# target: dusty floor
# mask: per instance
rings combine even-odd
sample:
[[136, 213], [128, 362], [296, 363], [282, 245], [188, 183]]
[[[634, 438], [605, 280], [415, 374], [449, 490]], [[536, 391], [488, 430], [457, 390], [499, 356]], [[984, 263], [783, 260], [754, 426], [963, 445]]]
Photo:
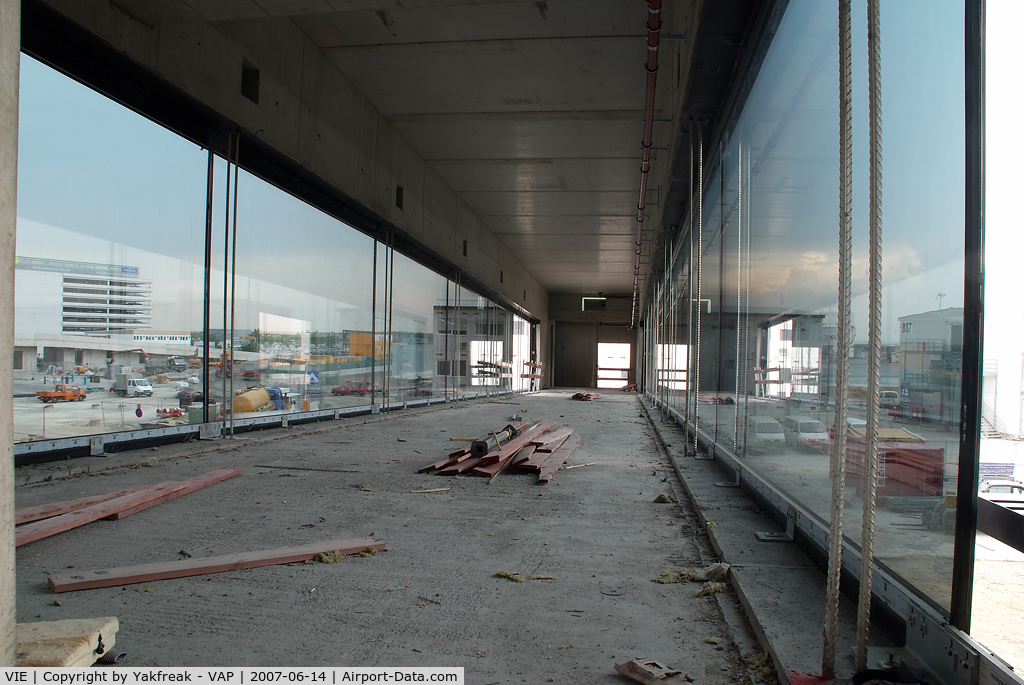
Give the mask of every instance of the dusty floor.
[[[465, 666], [468, 683], [619, 683], [612, 664], [638, 657], [658, 658], [702, 683], [750, 682], [743, 658], [759, 651], [730, 594], [695, 598], [696, 585], [651, 583], [659, 574], [716, 560], [691, 508], [651, 502], [661, 492], [680, 494], [671, 465], [659, 453], [635, 395], [610, 395], [596, 402], [573, 402], [568, 394], [551, 392], [449, 408], [403, 412], [382, 420], [361, 418], [251, 434], [240, 440], [149, 449], [115, 458], [128, 465], [158, 459], [155, 467], [123, 468], [18, 488], [18, 508], [189, 476], [228, 466], [241, 467], [243, 475], [119, 521], [101, 521], [18, 548], [18, 622], [113, 615], [122, 621], [117, 644], [131, 655], [125, 665], [410, 665]], [[576, 429], [584, 440], [567, 464], [601, 463], [558, 473], [550, 485], [536, 485], [528, 475], [502, 475], [490, 486], [486, 478], [419, 475], [415, 470], [454, 449], [449, 437], [472, 437], [504, 425], [515, 411], [529, 419], [550, 418]], [[368, 536], [385, 541], [391, 550], [373, 557], [299, 567], [281, 566], [55, 595], [45, 588], [46, 574], [180, 559], [179, 549], [195, 557]], [[493, 576], [502, 570], [555, 577], [516, 583]], [[261, 468], [257, 465], [342, 469], [352, 473]], [[410, 490], [449, 487], [449, 492], [414, 494]]]

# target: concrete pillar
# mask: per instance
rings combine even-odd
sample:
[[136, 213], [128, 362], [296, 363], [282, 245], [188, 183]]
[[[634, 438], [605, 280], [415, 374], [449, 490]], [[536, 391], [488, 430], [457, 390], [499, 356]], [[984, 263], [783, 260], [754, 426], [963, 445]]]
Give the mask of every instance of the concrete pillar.
[[16, 595], [15, 588], [13, 428], [13, 403], [14, 297], [18, 146], [20, 38], [20, 0], [0, 0], [0, 666], [15, 666]]

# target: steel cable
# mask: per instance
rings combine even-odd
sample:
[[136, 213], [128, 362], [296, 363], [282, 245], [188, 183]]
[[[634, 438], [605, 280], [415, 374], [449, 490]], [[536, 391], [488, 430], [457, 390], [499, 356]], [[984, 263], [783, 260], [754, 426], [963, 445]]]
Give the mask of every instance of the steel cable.
[[868, 0], [869, 116], [870, 155], [869, 214], [869, 304], [870, 316], [869, 323], [868, 398], [866, 436], [860, 586], [857, 629], [856, 668], [859, 672], [866, 667], [866, 655], [870, 618], [874, 524], [878, 462], [877, 453], [880, 387], [882, 279], [881, 201], [882, 197], [880, 33], [879, 0]]
[[840, 583], [843, 530], [848, 405], [849, 401], [849, 367], [851, 308], [852, 218], [852, 113], [851, 0], [839, 0], [840, 183], [839, 192], [839, 268], [838, 301], [839, 308], [836, 370], [837, 406], [834, 425], [834, 440], [830, 466], [832, 482], [831, 511], [822, 669], [823, 678], [834, 678]]

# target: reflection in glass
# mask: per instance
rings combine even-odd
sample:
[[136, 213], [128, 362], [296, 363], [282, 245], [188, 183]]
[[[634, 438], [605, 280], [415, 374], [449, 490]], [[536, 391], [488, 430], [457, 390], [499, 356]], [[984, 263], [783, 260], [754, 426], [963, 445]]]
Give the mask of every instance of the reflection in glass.
[[[704, 159], [712, 156], [708, 169], [694, 168], [704, 187], [688, 230], [648, 308], [651, 357], [649, 390], [720, 445], [730, 446], [762, 477], [827, 522], [830, 506], [829, 461], [835, 412], [838, 240], [838, 43], [836, 7], [806, 0], [791, 1], [737, 122], [725, 141], [704, 142]], [[949, 608], [952, 536], [946, 525], [947, 494], [955, 493], [963, 319], [963, 7], [919, 1], [883, 5], [883, 127], [887, 135], [884, 154], [882, 415], [875, 556], [937, 605]], [[867, 234], [866, 5], [854, 2], [854, 330], [851, 383], [845, 531], [849, 539], [859, 540], [867, 382]], [[693, 379], [690, 403], [673, 398], [670, 385]], [[670, 362], [681, 353], [685, 364]]]

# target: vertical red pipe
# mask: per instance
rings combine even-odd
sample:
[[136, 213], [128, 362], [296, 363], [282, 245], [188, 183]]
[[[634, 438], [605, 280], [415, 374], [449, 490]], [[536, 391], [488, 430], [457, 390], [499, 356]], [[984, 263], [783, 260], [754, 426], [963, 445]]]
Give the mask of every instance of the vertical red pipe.
[[661, 22], [660, 12], [661, 8], [661, 0], [645, 0], [649, 6], [648, 31], [647, 45], [648, 50], [646, 67], [647, 71], [646, 96], [642, 150], [641, 179], [639, 195], [635, 249], [635, 257], [631, 327], [635, 327], [637, 315], [639, 279], [645, 204], [652, 140], [658, 58]]

